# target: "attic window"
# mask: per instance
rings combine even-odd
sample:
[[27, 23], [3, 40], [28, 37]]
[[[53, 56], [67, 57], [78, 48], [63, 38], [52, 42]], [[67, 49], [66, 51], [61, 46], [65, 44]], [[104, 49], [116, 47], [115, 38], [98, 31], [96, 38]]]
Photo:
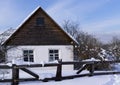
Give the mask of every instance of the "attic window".
[[44, 18], [42, 17], [40, 17], [36, 19], [36, 25], [39, 26], [44, 25]]

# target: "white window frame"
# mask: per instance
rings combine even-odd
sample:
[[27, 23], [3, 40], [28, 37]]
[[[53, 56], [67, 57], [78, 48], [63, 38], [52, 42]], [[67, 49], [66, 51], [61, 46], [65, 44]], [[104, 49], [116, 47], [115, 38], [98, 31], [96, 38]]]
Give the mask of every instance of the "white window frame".
[[[49, 62], [51, 62], [59, 59], [60, 57], [60, 53], [59, 55], [60, 51], [59, 49], [49, 49], [49, 50], [48, 56], [49, 54]], [[51, 52], [49, 51], [53, 51], [53, 52]], [[59, 51], [57, 52], [54, 51]]]
[[[34, 50], [32, 49], [24, 49], [23, 52], [23, 60], [26, 62], [34, 62]], [[26, 54], [26, 58], [24, 52], [24, 51], [28, 51], [28, 53]], [[29, 52], [32, 51], [32, 53]], [[24, 59], [27, 58], [27, 60]], [[31, 58], [29, 57], [32, 56]], [[32, 60], [31, 61], [31, 59], [32, 59]]]

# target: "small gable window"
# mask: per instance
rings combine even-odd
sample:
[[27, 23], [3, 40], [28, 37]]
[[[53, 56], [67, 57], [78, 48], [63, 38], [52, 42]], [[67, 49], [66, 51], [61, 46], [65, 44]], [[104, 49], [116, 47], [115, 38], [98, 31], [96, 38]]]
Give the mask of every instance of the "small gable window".
[[36, 24], [37, 26], [41, 26], [44, 25], [44, 18], [42, 17], [40, 17], [36, 19]]

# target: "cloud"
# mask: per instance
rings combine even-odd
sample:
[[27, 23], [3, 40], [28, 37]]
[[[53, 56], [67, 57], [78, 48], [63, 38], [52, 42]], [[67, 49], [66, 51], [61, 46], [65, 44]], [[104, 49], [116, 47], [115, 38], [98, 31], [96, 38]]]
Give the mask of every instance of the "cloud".
[[51, 7], [50, 5], [46, 10], [48, 14], [52, 17], [53, 17], [53, 20], [54, 18], [56, 22], [60, 23], [64, 20], [63, 19], [65, 20], [66, 18], [71, 16], [71, 14], [69, 12], [69, 6], [75, 1], [71, 0], [58, 0], [54, 5], [53, 3]]
[[88, 14], [93, 12], [98, 9], [102, 6], [108, 2], [108, 0], [90, 0], [92, 1], [86, 0], [81, 0], [83, 1], [79, 0], [81, 1], [75, 0], [59, 0], [54, 4], [51, 5], [53, 6], [49, 6], [46, 10], [48, 13], [49, 14], [54, 18], [52, 19], [55, 19], [58, 23], [62, 23], [64, 21], [62, 20], [70, 19], [68, 20], [79, 21], [81, 24], [81, 22], [84, 18], [88, 16]]
[[112, 41], [113, 37], [118, 37], [116, 38], [120, 39], [120, 33], [100, 33], [95, 36], [97, 38], [104, 43], [108, 43]]
[[[112, 18], [111, 16], [107, 18], [105, 17], [106, 18], [97, 19], [93, 21], [91, 20], [92, 21], [83, 22], [81, 21], [86, 21], [85, 18], [91, 14], [94, 14], [94, 12], [100, 9], [110, 2], [112, 0], [90, 0], [92, 1], [86, 0], [81, 0], [83, 1], [75, 0], [62, 0], [60, 1], [59, 1], [54, 4], [51, 5], [53, 6], [48, 6], [50, 7], [46, 10], [53, 18], [54, 19], [59, 23], [63, 23], [61, 22], [66, 19], [75, 20], [80, 21], [78, 22], [82, 24], [80, 24], [82, 28], [82, 30], [84, 30], [90, 33], [94, 33], [95, 32], [96, 37], [97, 37], [102, 41], [106, 43], [107, 42], [111, 40], [113, 35], [114, 35], [114, 33], [117, 33], [118, 33], [118, 30], [108, 29], [111, 27], [115, 27], [113, 26], [119, 25], [120, 19], [119, 15], [114, 15], [116, 16], [115, 18], [113, 14]], [[107, 31], [105, 30], [109, 30], [109, 32]], [[100, 32], [104, 32], [103, 34]], [[101, 34], [96, 34], [99, 33]], [[113, 34], [113, 30], [114, 32]]]
[[72, 0], [61, 0], [57, 2], [48, 8], [47, 7], [47, 12], [51, 14], [53, 14], [57, 12], [60, 12], [58, 11], [63, 9], [63, 11], [65, 7], [65, 10], [67, 6], [71, 3], [72, 3]]
[[92, 1], [86, 0], [84, 0], [80, 2], [78, 0], [78, 4], [77, 1], [75, 6], [74, 4], [71, 8], [70, 7], [71, 11], [78, 12], [78, 14], [82, 15], [92, 12], [96, 10], [108, 2], [105, 0], [98, 0], [100, 1], [96, 0], [90, 0]]
[[[87, 30], [88, 32], [102, 32], [105, 31], [105, 29], [109, 30], [109, 32], [115, 32], [115, 28], [112, 28], [112, 27], [114, 27], [118, 25], [120, 26], [120, 16], [118, 16], [117, 17], [116, 16], [115, 17], [114, 16], [107, 19], [101, 19], [100, 21], [94, 21], [94, 22], [88, 24], [84, 24], [82, 28], [83, 28], [83, 30]], [[111, 29], [110, 29], [111, 28]], [[118, 32], [118, 31], [117, 31]]]

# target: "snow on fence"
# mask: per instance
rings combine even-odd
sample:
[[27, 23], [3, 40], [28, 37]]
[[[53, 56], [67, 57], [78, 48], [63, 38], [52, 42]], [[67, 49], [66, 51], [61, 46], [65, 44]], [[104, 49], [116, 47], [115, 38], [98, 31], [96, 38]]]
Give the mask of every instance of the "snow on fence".
[[[62, 60], [58, 60], [58, 63], [45, 63], [44, 65], [42, 64], [33, 64], [27, 65], [29, 64], [22, 65], [18, 65], [14, 64], [10, 65], [0, 65], [0, 70], [3, 69], [12, 69], [12, 78], [10, 79], [3, 79], [5, 78], [0, 79], [0, 82], [11, 82], [11, 85], [17, 85], [20, 83], [18, 82], [29, 81], [41, 81], [46, 82], [51, 80], [60, 81], [66, 79], [71, 79], [79, 77], [88, 76], [102, 75], [113, 74], [120, 74], [120, 72], [113, 71], [99, 72], [95, 72], [94, 66], [96, 65], [94, 64], [103, 63], [111, 63], [109, 64], [116, 63], [120, 63], [120, 61], [79, 61], [81, 62], [76, 61], [66, 62], [62, 62]], [[27, 68], [42, 67], [53, 67], [55, 66], [57, 67], [56, 74], [54, 77], [48, 78], [40, 79], [38, 74], [33, 72]], [[62, 66], [65, 65], [73, 65], [75, 64], [82, 65], [80, 69], [77, 71], [75, 75], [63, 76], [62, 75]], [[27, 73], [33, 77], [34, 78], [20, 78], [19, 71], [20, 70], [21, 70]], [[79, 74], [85, 69], [86, 69], [87, 66], [89, 66], [89, 73]]]

